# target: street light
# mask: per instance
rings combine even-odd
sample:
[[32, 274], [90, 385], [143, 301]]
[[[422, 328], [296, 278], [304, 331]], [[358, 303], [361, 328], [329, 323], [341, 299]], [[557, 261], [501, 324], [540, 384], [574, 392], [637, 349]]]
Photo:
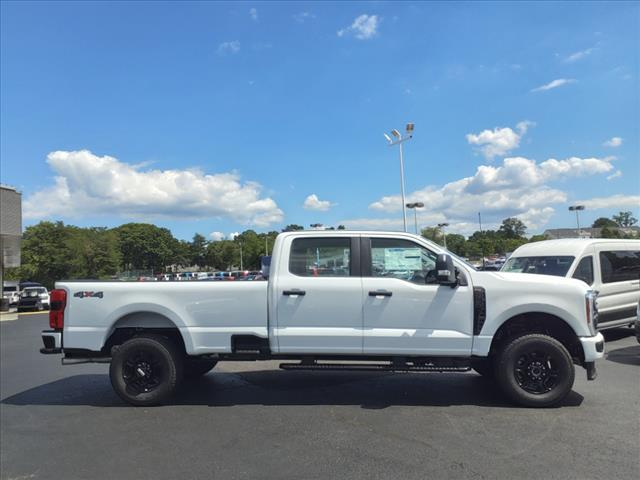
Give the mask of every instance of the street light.
[[577, 233], [579, 239], [580, 237], [580, 230], [579, 215], [579, 211], [581, 211], [585, 210], [585, 206], [583, 205], [573, 205], [568, 207], [569, 211], [575, 211], [576, 215], [577, 227]]
[[445, 227], [449, 226], [449, 223], [445, 223], [447, 222], [443, 223], [439, 223], [438, 225], [438, 228], [442, 230], [444, 241], [444, 248], [447, 249], [446, 237], [446, 233], [444, 229]]
[[385, 138], [388, 142], [389, 146], [399, 145], [400, 172], [403, 215], [403, 219], [404, 231], [407, 232], [407, 223], [406, 212], [404, 179], [403, 156], [403, 148], [402, 144], [413, 137], [414, 125], [413, 123], [407, 123], [406, 128], [406, 133], [404, 136], [396, 129], [391, 130], [391, 135], [395, 138], [391, 138], [388, 134], [383, 134]]
[[420, 202], [415, 202], [413, 203], [407, 203], [406, 206], [407, 208], [415, 210], [414, 211], [415, 231], [416, 234], [418, 234], [417, 213], [417, 208], [422, 208], [424, 207], [424, 203]]

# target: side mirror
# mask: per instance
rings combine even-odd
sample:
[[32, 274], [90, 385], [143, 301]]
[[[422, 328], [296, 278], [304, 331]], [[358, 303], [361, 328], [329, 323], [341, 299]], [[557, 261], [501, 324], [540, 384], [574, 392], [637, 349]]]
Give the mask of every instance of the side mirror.
[[436, 260], [436, 283], [443, 285], [448, 285], [454, 288], [457, 284], [457, 280], [456, 276], [455, 267], [451, 256], [447, 254], [439, 254]]

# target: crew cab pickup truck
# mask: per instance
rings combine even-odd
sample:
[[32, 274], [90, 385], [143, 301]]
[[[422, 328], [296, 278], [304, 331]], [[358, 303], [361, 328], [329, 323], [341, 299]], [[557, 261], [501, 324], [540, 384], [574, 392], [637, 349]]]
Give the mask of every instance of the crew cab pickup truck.
[[275, 242], [268, 281], [238, 282], [125, 282], [59, 281], [51, 294], [50, 330], [42, 332], [44, 354], [64, 354], [63, 363], [99, 362], [110, 363], [110, 380], [119, 397], [134, 405], [154, 405], [168, 402], [184, 378], [205, 374], [220, 361], [280, 360], [282, 369], [315, 370], [345, 369], [432, 372], [465, 372], [472, 369], [494, 381], [511, 400], [523, 406], [543, 407], [557, 404], [573, 389], [575, 364], [585, 368], [590, 381], [596, 377], [595, 361], [604, 356], [604, 338], [597, 330], [596, 294], [583, 281], [567, 278], [496, 272], [480, 272], [424, 237], [403, 233], [327, 231], [281, 233]]

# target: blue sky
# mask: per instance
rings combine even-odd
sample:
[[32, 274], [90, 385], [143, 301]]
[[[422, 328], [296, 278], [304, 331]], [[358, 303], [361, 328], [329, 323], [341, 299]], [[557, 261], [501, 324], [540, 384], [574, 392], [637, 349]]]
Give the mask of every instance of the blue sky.
[[420, 226], [449, 221], [451, 230], [467, 234], [475, 230], [478, 210], [489, 227], [514, 214], [525, 220], [531, 234], [551, 227], [574, 226], [567, 205], [585, 202], [584, 224], [624, 209], [640, 215], [640, 99], [639, 86], [640, 3], [466, 3], [304, 2], [193, 3], [1, 2], [0, 137], [1, 180], [22, 190], [25, 226], [43, 219], [59, 219], [78, 225], [117, 225], [130, 221], [147, 221], [169, 227], [177, 237], [190, 238], [195, 232], [224, 235], [251, 227], [259, 231], [279, 229], [288, 223], [342, 225], [352, 228], [401, 229], [402, 222], [397, 150], [386, 145], [382, 133], [414, 121], [415, 137], [404, 148], [407, 200], [424, 202]]

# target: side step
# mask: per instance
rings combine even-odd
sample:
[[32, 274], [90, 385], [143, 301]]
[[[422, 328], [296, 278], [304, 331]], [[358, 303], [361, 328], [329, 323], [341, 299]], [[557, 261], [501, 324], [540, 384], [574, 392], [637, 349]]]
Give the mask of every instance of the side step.
[[317, 363], [281, 363], [280, 368], [286, 370], [323, 370], [346, 371], [391, 371], [414, 372], [465, 372], [471, 369], [469, 366], [443, 365], [436, 365], [432, 364], [428, 365], [396, 364], [392, 363], [376, 364], [352, 364], [330, 363]]

